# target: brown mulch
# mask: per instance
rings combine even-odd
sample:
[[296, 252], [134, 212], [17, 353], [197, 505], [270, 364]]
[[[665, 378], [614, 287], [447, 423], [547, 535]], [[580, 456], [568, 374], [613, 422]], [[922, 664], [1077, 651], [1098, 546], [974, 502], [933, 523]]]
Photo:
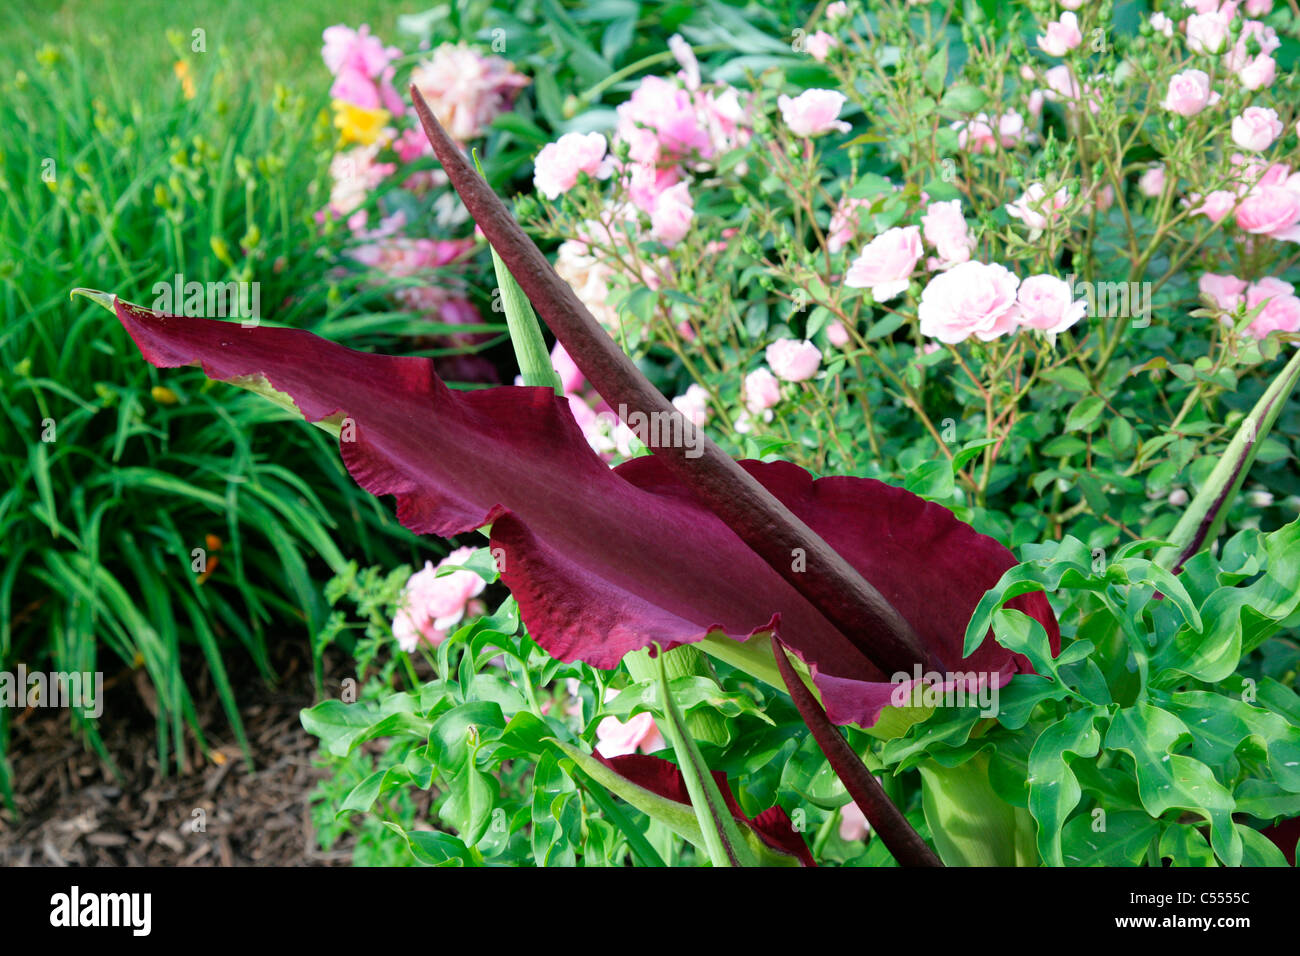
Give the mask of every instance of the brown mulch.
[[7, 866], [228, 866], [251, 865], [310, 866], [349, 865], [352, 849], [345, 836], [327, 854], [317, 847], [307, 799], [324, 772], [312, 766], [316, 740], [301, 728], [299, 711], [315, 702], [310, 661], [302, 639], [284, 638], [275, 650], [276, 687], [269, 687], [256, 673], [230, 674], [255, 765], [250, 770], [205, 671], [189, 676], [200, 724], [210, 750], [206, 756], [188, 734], [185, 773], [177, 774], [174, 753], [167, 774], [160, 772], [152, 691], [140, 671], [105, 676], [105, 706], [99, 729], [120, 777], [72, 733], [66, 712], [37, 709], [19, 717], [12, 729], [10, 755], [19, 818], [0, 810], [0, 865]]

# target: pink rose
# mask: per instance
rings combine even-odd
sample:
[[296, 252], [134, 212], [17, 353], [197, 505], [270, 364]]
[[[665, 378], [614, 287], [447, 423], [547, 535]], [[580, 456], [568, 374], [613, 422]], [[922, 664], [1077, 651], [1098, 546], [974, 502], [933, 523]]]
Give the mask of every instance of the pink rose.
[[1235, 220], [1238, 227], [1251, 234], [1266, 235], [1275, 239], [1287, 239], [1300, 242], [1300, 231], [1296, 228], [1300, 221], [1300, 191], [1295, 191], [1287, 186], [1256, 186], [1237, 209]]
[[851, 128], [849, 124], [837, 119], [847, 97], [836, 91], [821, 89], [809, 89], [793, 99], [783, 94], [777, 100], [784, 122], [797, 136], [814, 137], [833, 131], [846, 132]]
[[1193, 116], [1218, 99], [1218, 94], [1213, 92], [1208, 75], [1204, 71], [1193, 69], [1175, 74], [1171, 79], [1162, 107], [1185, 117]]
[[579, 174], [584, 173], [594, 178], [605, 179], [611, 174], [610, 164], [606, 159], [607, 142], [604, 136], [596, 132], [586, 134], [568, 133], [543, 148], [535, 159], [534, 185], [545, 197], [553, 200], [576, 185]]
[[845, 19], [849, 16], [849, 9], [846, 0], [837, 0], [826, 7], [825, 15], [828, 19], [834, 21]]
[[857, 235], [859, 224], [858, 210], [872, 206], [871, 199], [843, 196], [832, 213], [828, 230], [827, 243], [829, 251], [833, 253], [840, 251]]
[[1189, 17], [1185, 25], [1188, 46], [1193, 52], [1212, 55], [1219, 54], [1226, 49], [1230, 36], [1230, 22], [1233, 15], [1220, 10], [1208, 13], [1196, 14]]
[[1253, 336], [1261, 339], [1272, 331], [1293, 332], [1300, 331], [1300, 299], [1294, 295], [1294, 287], [1289, 283], [1274, 277], [1268, 277], [1250, 286], [1246, 294], [1246, 307], [1249, 312], [1262, 306], [1261, 310], [1250, 323], [1247, 330]]
[[1068, 51], [1077, 47], [1082, 43], [1082, 35], [1079, 29], [1076, 13], [1066, 12], [1061, 15], [1059, 20], [1047, 24], [1046, 35], [1039, 35], [1037, 39], [1038, 45], [1041, 50], [1051, 56], [1062, 57]]
[[1243, 300], [1243, 296], [1248, 284], [1245, 280], [1229, 275], [1206, 273], [1198, 279], [1198, 291], [1210, 298], [1224, 311], [1233, 311]]
[[1030, 185], [1016, 201], [1004, 207], [1010, 217], [1019, 219], [1031, 230], [1044, 230], [1050, 222], [1056, 219], [1057, 212], [1069, 204], [1069, 193], [1065, 187], [1059, 188], [1049, 201], [1047, 197], [1045, 186], [1039, 182]]
[[1260, 18], [1266, 16], [1272, 11], [1274, 0], [1245, 0], [1244, 9], [1247, 16], [1251, 17]]
[[1248, 61], [1236, 71], [1237, 78], [1245, 89], [1255, 91], [1272, 85], [1276, 77], [1276, 61], [1266, 54], [1261, 53]]
[[[637, 752], [650, 753], [666, 748], [666, 743], [649, 712], [642, 712], [624, 722], [613, 716], [605, 717], [597, 726], [597, 740], [596, 751], [606, 759], [633, 754]], [[618, 691], [609, 691], [606, 696], [606, 701], [613, 700], [617, 695]]]
[[580, 391], [585, 380], [584, 375], [562, 345], [557, 342], [551, 353], [551, 364], [559, 377], [562, 389], [566, 394]]
[[1234, 193], [1224, 190], [1216, 190], [1204, 197], [1194, 195], [1188, 198], [1190, 202], [1199, 204], [1190, 210], [1192, 215], [1205, 215], [1213, 222], [1218, 223], [1229, 213], [1236, 204], [1237, 198]]
[[705, 425], [709, 418], [709, 393], [701, 385], [693, 383], [688, 388], [686, 393], [673, 399], [672, 404], [684, 417], [698, 427]]
[[1247, 107], [1240, 116], [1234, 118], [1231, 128], [1233, 142], [1241, 148], [1257, 152], [1265, 151], [1283, 132], [1283, 125], [1274, 109], [1269, 108]]
[[463, 143], [482, 136], [491, 122], [501, 113], [510, 109], [519, 90], [529, 83], [529, 79], [515, 70], [510, 62], [498, 56], [482, 56], [464, 44], [443, 43], [413, 69], [409, 79], [421, 92], [435, 116], [453, 138]]
[[1018, 278], [1003, 266], [970, 261], [959, 265], [932, 278], [923, 291], [918, 310], [922, 334], [953, 345], [973, 335], [986, 342], [1014, 330], [1016, 326]]
[[752, 415], [759, 415], [778, 404], [781, 398], [780, 383], [770, 370], [763, 366], [747, 374], [743, 388], [746, 408]]
[[816, 345], [807, 340], [781, 339], [767, 346], [765, 354], [768, 363], [776, 377], [784, 381], [797, 382], [812, 378], [820, 364], [821, 354]]
[[931, 260], [928, 266], [932, 269], [946, 269], [961, 262], [969, 261], [975, 242], [974, 238], [970, 233], [968, 225], [962, 214], [960, 199], [931, 203], [921, 218], [925, 238], [935, 249], [938, 255], [937, 260]]
[[1163, 164], [1157, 163], [1148, 168], [1138, 180], [1138, 190], [1145, 196], [1154, 198], [1161, 195], [1165, 187], [1165, 170]]
[[852, 288], [869, 288], [877, 302], [886, 301], [906, 291], [911, 275], [922, 252], [919, 226], [894, 227], [879, 235], [868, 244], [850, 266], [844, 280], [846, 286]]
[[690, 91], [663, 77], [647, 76], [641, 82], [628, 101], [618, 107], [617, 137], [628, 144], [630, 158], [635, 163], [661, 167], [681, 162], [696, 156], [707, 158], [712, 155], [712, 146], [708, 131], [697, 112]]
[[680, 242], [686, 235], [693, 217], [693, 201], [689, 191], [688, 184], [683, 182], [670, 187], [659, 194], [655, 200], [651, 216], [651, 234], [654, 239], [670, 247]]
[[842, 348], [848, 344], [850, 340], [850, 336], [848, 331], [841, 321], [835, 320], [828, 324], [826, 329], [828, 342], [836, 348]]
[[857, 804], [851, 801], [840, 810], [839, 834], [842, 840], [849, 842], [860, 842], [866, 839], [871, 829], [865, 815]]
[[1154, 32], [1158, 33], [1167, 38], [1172, 38], [1174, 31], [1174, 25], [1171, 19], [1163, 13], [1158, 12], [1152, 14], [1150, 18], [1150, 24]]
[[827, 59], [830, 50], [838, 45], [838, 41], [830, 34], [824, 31], [819, 31], [808, 36], [805, 42], [805, 48], [812, 57], [819, 62], [823, 62]]
[[410, 577], [404, 589], [401, 603], [393, 622], [393, 631], [402, 649], [409, 654], [415, 650], [421, 637], [434, 646], [440, 645], [448, 630], [460, 622], [471, 599], [481, 593], [486, 583], [476, 572], [460, 570], [438, 575], [443, 567], [463, 564], [474, 552], [473, 548], [465, 547], [453, 551], [435, 567], [431, 562]]
[[1071, 327], [1084, 317], [1087, 305], [1086, 300], [1075, 300], [1070, 283], [1054, 276], [1042, 274], [1028, 277], [1020, 284], [1017, 297], [1019, 309], [1018, 323], [1023, 327], [1034, 329], [1055, 335]]

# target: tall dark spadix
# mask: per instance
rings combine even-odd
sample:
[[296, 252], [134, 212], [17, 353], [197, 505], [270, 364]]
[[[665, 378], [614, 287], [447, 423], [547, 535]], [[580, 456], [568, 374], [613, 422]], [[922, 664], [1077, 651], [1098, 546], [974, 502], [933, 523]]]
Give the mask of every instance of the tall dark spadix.
[[[830, 546], [705, 435], [690, 450], [668, 444], [648, 444], [702, 504], [724, 521], [743, 541], [809, 601], [884, 674], [911, 670], [915, 662], [940, 670], [944, 668], [925, 651], [913, 628], [882, 595]], [[440, 162], [467, 209], [539, 313], [594, 388], [610, 406], [628, 414], [639, 412], [651, 421], [672, 422], [672, 428], [652, 429], [647, 437], [687, 434], [690, 425], [602, 328], [565, 281], [558, 274], [436, 120], [414, 84], [409, 88], [418, 116]]]

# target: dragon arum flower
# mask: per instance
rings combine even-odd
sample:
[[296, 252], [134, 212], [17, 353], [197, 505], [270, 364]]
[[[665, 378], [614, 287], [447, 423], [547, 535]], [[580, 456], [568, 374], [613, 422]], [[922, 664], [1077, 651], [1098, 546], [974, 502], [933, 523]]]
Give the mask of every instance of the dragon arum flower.
[[[350, 350], [304, 331], [164, 315], [108, 296], [96, 296], [111, 307], [146, 359], [161, 369], [199, 364], [210, 378], [248, 387], [292, 404], [309, 422], [350, 424], [339, 431], [342, 460], [357, 483], [374, 495], [396, 495], [398, 520], [413, 532], [449, 537], [491, 525], [491, 547], [503, 549], [502, 578], [517, 599], [530, 634], [554, 657], [612, 669], [626, 654], [657, 642], [666, 649], [721, 634], [738, 641], [774, 631], [809, 666], [831, 720], [873, 726], [897, 685], [719, 518], [700, 503], [658, 456], [636, 458], [612, 469], [590, 448], [565, 399], [549, 388], [509, 386], [457, 392], [445, 387], [427, 358], [386, 356]], [[1030, 664], [989, 639], [965, 661], [961, 652], [965, 627], [980, 598], [1015, 561], [1011, 551], [956, 519], [949, 510], [893, 486], [860, 477], [814, 478], [793, 463], [744, 461], [741, 466], [876, 587], [911, 625], [928, 653], [951, 672], [980, 672], [999, 685]], [[1010, 603], [1041, 621], [1055, 641], [1059, 633], [1045, 596], [1034, 592]]]

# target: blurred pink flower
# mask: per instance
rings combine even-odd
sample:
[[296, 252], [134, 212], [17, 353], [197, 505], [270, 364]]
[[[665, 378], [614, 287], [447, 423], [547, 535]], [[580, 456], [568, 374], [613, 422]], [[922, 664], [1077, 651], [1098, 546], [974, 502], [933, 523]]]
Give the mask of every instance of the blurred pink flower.
[[947, 344], [955, 344], [973, 335], [986, 342], [1015, 330], [1017, 318], [1017, 290], [1020, 280], [1002, 265], [969, 261], [933, 277], [922, 292], [918, 312], [921, 333]]
[[1186, 22], [1185, 27], [1188, 47], [1192, 52], [1213, 55], [1221, 53], [1226, 49], [1230, 38], [1230, 24], [1235, 11], [1226, 9], [1191, 15]]
[[652, 169], [698, 157], [708, 158], [712, 153], [710, 137], [697, 112], [689, 92], [674, 82], [657, 76], [646, 76], [628, 100], [617, 108], [617, 138], [628, 144], [629, 156], [634, 163], [643, 164]]
[[837, 91], [822, 89], [808, 89], [793, 98], [783, 94], [778, 97], [778, 104], [784, 121], [795, 135], [803, 137], [816, 137], [832, 131], [846, 132], [851, 128], [849, 124], [838, 119], [839, 114], [847, 98]]
[[1016, 201], [1005, 206], [1008, 215], [1021, 220], [1031, 230], [1044, 230], [1050, 222], [1056, 220], [1057, 212], [1069, 203], [1069, 191], [1064, 187], [1059, 188], [1049, 201], [1044, 184], [1036, 183], [1030, 185]]
[[[644, 712], [631, 717], [626, 723], [613, 716], [605, 717], [597, 726], [597, 740], [596, 751], [607, 759], [639, 752], [648, 754], [666, 748], [666, 743], [649, 712]], [[605, 697], [611, 701], [618, 693], [611, 690]]]
[[683, 182], [667, 188], [656, 197], [651, 214], [651, 236], [656, 240], [670, 247], [674, 246], [685, 238], [694, 215], [692, 198], [687, 183]]
[[859, 227], [858, 210], [872, 206], [872, 199], [856, 198], [845, 195], [839, 201], [832, 213], [828, 229], [827, 244], [829, 251], [833, 253], [838, 252], [856, 237]]
[[1293, 285], [1274, 277], [1269, 277], [1260, 280], [1249, 287], [1246, 293], [1247, 312], [1263, 306], [1258, 315], [1250, 322], [1247, 331], [1256, 338], [1263, 338], [1272, 331], [1293, 332], [1300, 331], [1300, 298], [1295, 297]]
[[838, 41], [830, 34], [824, 31], [819, 31], [808, 36], [805, 42], [805, 49], [816, 61], [823, 62], [827, 59], [830, 50], [838, 45]]
[[692, 383], [684, 394], [676, 397], [672, 401], [673, 406], [688, 420], [697, 427], [701, 427], [706, 424], [710, 416], [709, 407], [709, 394], [704, 387], [696, 383]]
[[1050, 56], [1061, 57], [1068, 51], [1077, 47], [1082, 43], [1082, 35], [1079, 29], [1077, 15], [1072, 12], [1064, 12], [1058, 20], [1051, 22], [1047, 25], [1045, 34], [1036, 37], [1039, 48]]
[[443, 43], [429, 57], [416, 65], [409, 77], [427, 101], [435, 116], [453, 138], [462, 143], [481, 137], [495, 117], [510, 109], [519, 90], [531, 82], [508, 61], [496, 56], [482, 56], [464, 44]]
[[866, 817], [856, 802], [851, 801], [840, 810], [839, 834], [842, 840], [849, 842], [860, 842], [866, 839], [871, 829]]
[[1156, 163], [1151, 166], [1143, 173], [1138, 182], [1138, 189], [1142, 195], [1153, 198], [1161, 195], [1165, 187], [1165, 168], [1162, 164]]
[[931, 203], [921, 218], [925, 238], [936, 250], [938, 258], [929, 260], [927, 266], [932, 270], [943, 270], [970, 259], [975, 240], [962, 213], [960, 200], [953, 200]]
[[1211, 273], [1206, 273], [1198, 279], [1198, 290], [1203, 294], [1208, 296], [1223, 310], [1232, 311], [1244, 301], [1244, 294], [1248, 284], [1246, 280], [1230, 275], [1223, 275]]
[[1203, 197], [1195, 194], [1189, 196], [1187, 200], [1192, 207], [1189, 212], [1193, 215], [1205, 215], [1213, 222], [1220, 222], [1232, 209], [1236, 205], [1237, 197], [1234, 193], [1224, 190], [1216, 190]]
[[[1288, 185], [1264, 185], [1254, 187], [1237, 209], [1235, 219], [1237, 226], [1247, 233], [1265, 235], [1275, 239], [1300, 242], [1300, 188], [1293, 188], [1288, 180]], [[1300, 180], [1299, 173], [1291, 179]]]
[[839, 348], [846, 346], [850, 340], [850, 335], [843, 323], [838, 320], [834, 320], [826, 326], [827, 339], [832, 346]]
[[543, 147], [535, 159], [534, 185], [547, 199], [554, 199], [574, 186], [581, 172], [598, 179], [607, 178], [611, 172], [611, 160], [606, 157], [607, 145], [605, 137], [598, 132], [586, 133], [569, 133], [562, 135], [558, 140]]
[[404, 588], [401, 603], [393, 622], [393, 632], [401, 648], [408, 653], [414, 652], [421, 638], [435, 647], [445, 639], [447, 632], [461, 621], [472, 598], [482, 592], [485, 582], [477, 573], [465, 570], [452, 571], [439, 576], [438, 572], [442, 567], [463, 564], [474, 552], [473, 548], [465, 547], [453, 551], [436, 566], [429, 562], [409, 578]]
[[786, 381], [795, 382], [807, 380], [815, 375], [820, 364], [821, 354], [817, 346], [809, 340], [781, 339], [767, 346], [765, 354], [768, 364], [777, 378]]
[[1271, 56], [1261, 53], [1245, 62], [1234, 72], [1244, 88], [1251, 91], [1255, 91], [1272, 85], [1276, 77], [1276, 62]]
[[922, 253], [920, 230], [918, 226], [892, 227], [878, 236], [868, 244], [851, 264], [845, 276], [844, 283], [848, 288], [869, 288], [874, 299], [881, 303], [904, 293], [909, 285], [911, 275]]
[[759, 415], [777, 405], [781, 399], [780, 382], [767, 367], [761, 367], [751, 372], [745, 377], [743, 390], [746, 408], [752, 415]]

